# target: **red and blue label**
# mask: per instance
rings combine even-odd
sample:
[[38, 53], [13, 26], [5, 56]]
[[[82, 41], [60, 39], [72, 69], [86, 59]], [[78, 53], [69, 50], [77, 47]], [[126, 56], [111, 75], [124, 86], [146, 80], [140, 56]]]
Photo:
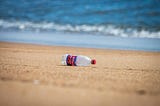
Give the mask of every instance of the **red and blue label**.
[[74, 56], [68, 55], [66, 59], [66, 62], [68, 66], [76, 66], [76, 62], [77, 56]]
[[77, 56], [74, 56], [68, 55], [66, 59], [66, 62], [68, 66], [76, 66], [76, 62]]

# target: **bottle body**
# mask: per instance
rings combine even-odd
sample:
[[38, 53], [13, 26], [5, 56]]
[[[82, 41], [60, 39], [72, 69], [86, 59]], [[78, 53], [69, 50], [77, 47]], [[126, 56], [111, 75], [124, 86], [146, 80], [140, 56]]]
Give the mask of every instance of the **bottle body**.
[[67, 54], [66, 54], [62, 56], [62, 65], [75, 66], [89, 66], [90, 65], [92, 60], [88, 57], [87, 56], [79, 55], [75, 56]]
[[91, 59], [89, 57], [81, 55], [79, 55], [77, 56], [76, 65], [79, 66], [89, 66], [91, 63]]

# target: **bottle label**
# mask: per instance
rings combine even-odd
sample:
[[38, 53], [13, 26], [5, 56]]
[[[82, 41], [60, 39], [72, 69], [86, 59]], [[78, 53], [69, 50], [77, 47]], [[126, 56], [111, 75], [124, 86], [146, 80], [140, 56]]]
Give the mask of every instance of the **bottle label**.
[[77, 56], [74, 56], [68, 55], [66, 59], [66, 62], [68, 66], [76, 66], [76, 62]]

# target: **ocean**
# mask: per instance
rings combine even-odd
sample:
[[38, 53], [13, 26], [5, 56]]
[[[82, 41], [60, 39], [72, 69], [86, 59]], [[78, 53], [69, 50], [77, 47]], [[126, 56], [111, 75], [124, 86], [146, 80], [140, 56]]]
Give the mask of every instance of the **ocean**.
[[80, 47], [99, 48], [111, 49], [132, 50], [158, 51], [160, 51], [160, 0], [1, 0], [0, 5], [0, 41], [6, 41], [28, 43], [49, 45], [70, 46]]

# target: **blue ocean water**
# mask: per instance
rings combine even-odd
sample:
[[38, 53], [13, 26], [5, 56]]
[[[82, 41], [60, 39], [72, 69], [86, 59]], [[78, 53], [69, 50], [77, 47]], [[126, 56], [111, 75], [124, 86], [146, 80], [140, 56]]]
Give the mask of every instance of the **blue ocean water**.
[[[57, 45], [81, 46], [84, 47], [107, 48], [139, 50], [143, 50], [160, 51], [160, 0], [2, 0], [0, 3], [0, 41], [29, 42], [42, 44], [43, 41], [46, 44]], [[82, 41], [80, 39], [82, 38], [86, 38]], [[30, 41], [33, 37], [35, 40]]]

